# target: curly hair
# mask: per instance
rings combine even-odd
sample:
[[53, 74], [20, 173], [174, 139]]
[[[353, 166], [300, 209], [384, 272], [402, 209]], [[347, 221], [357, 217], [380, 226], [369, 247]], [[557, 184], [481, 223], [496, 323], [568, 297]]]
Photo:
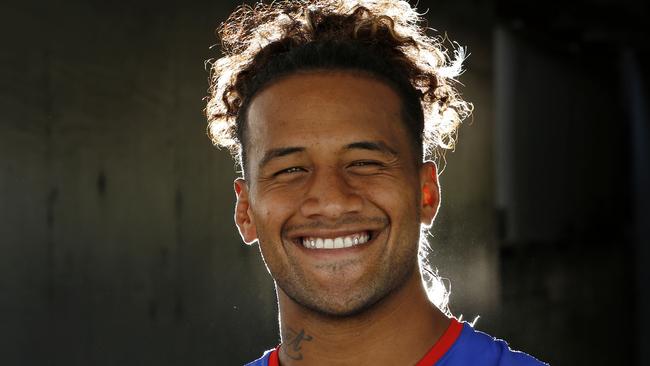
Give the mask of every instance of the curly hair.
[[337, 70], [361, 73], [384, 81], [396, 91], [402, 100], [402, 116], [418, 153], [417, 160], [433, 159], [439, 162], [445, 151], [455, 147], [459, 123], [471, 113], [472, 105], [464, 101], [454, 87], [456, 77], [461, 74], [466, 51], [460, 47], [453, 47], [453, 57], [443, 45], [443, 38], [429, 36], [421, 16], [406, 1], [386, 0], [296, 0], [274, 2], [270, 4], [259, 3], [254, 6], [241, 5], [218, 29], [223, 57], [208, 61], [211, 70], [209, 94], [207, 101], [208, 134], [215, 145], [228, 148], [243, 170], [246, 163], [246, 116], [248, 106], [254, 96], [274, 81], [297, 72], [324, 70]]

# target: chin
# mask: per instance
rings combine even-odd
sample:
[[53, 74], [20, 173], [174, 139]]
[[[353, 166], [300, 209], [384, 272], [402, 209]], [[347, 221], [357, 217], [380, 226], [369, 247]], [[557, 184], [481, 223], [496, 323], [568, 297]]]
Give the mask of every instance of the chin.
[[353, 299], [340, 303], [336, 303], [329, 301], [326, 303], [298, 303], [303, 307], [321, 316], [333, 318], [348, 318], [357, 316], [372, 308], [380, 299], [369, 299], [365, 300], [359, 299]]
[[321, 289], [318, 291], [290, 291], [295, 289], [282, 290], [294, 303], [319, 316], [342, 319], [357, 316], [364, 313], [373, 308], [387, 298], [405, 283], [402, 281], [398, 281], [391, 286], [387, 286], [377, 287], [377, 283], [364, 286], [361, 290], [354, 293], [348, 289], [344, 291], [325, 291]]

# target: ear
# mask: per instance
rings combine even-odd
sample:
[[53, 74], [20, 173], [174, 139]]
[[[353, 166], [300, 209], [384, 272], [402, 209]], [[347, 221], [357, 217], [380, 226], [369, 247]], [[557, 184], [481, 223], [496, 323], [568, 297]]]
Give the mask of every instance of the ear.
[[440, 202], [440, 190], [438, 182], [438, 176], [436, 164], [431, 161], [425, 161], [420, 169], [420, 186], [422, 190], [421, 195], [420, 210], [421, 208], [421, 223], [428, 227], [432, 225], [439, 208]]
[[246, 182], [243, 178], [239, 178], [234, 181], [234, 188], [237, 198], [234, 219], [243, 241], [247, 244], [253, 244], [257, 239], [256, 227], [253, 216], [251, 212], [249, 188]]

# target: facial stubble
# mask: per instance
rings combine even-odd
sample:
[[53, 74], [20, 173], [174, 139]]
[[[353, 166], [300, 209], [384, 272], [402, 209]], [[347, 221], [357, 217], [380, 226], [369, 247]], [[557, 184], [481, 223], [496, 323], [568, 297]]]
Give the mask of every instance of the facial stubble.
[[[346, 266], [364, 265], [361, 259], [355, 259], [318, 266], [319, 271], [330, 271], [330, 277], [341, 276], [341, 282], [348, 287], [334, 290], [320, 286], [305, 272], [304, 268], [296, 257], [287, 255], [287, 266], [267, 261], [262, 247], [262, 254], [267, 268], [275, 280], [276, 291], [281, 291], [295, 303], [319, 316], [334, 318], [342, 318], [355, 316], [367, 311], [403, 287], [418, 268], [418, 247], [420, 231], [418, 225], [414, 228], [404, 228], [403, 234], [393, 240], [395, 246], [407, 246], [402, 250], [394, 250], [390, 253], [383, 253], [380, 262], [373, 265], [379, 267], [378, 271], [369, 270], [358, 280], [348, 284], [344, 278]], [[260, 237], [260, 242], [274, 246], [287, 252], [286, 245], [297, 245], [283, 238], [283, 243], [269, 243]], [[384, 236], [383, 243], [375, 242], [370, 245], [383, 245], [384, 251], [389, 250], [388, 245], [390, 238]], [[381, 218], [386, 221], [385, 234], [391, 233], [391, 226], [387, 219]], [[416, 212], [415, 218], [419, 219], [419, 212]]]

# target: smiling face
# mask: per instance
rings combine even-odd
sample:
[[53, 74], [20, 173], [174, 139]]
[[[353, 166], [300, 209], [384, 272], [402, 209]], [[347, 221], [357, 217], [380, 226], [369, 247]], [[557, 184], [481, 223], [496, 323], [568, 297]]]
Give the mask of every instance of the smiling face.
[[[400, 288], [416, 272], [420, 224], [432, 222], [438, 206], [438, 190], [434, 164], [418, 164], [414, 148], [401, 118], [401, 104], [398, 95], [386, 84], [370, 77], [346, 72], [314, 72], [296, 74], [279, 80], [255, 96], [248, 110], [247, 179], [234, 182], [238, 197], [235, 218], [242, 237], [248, 244], [258, 239], [264, 260], [281, 293], [303, 307], [325, 314], [343, 316], [358, 313]], [[422, 188], [428, 191], [427, 202], [422, 202]]]

